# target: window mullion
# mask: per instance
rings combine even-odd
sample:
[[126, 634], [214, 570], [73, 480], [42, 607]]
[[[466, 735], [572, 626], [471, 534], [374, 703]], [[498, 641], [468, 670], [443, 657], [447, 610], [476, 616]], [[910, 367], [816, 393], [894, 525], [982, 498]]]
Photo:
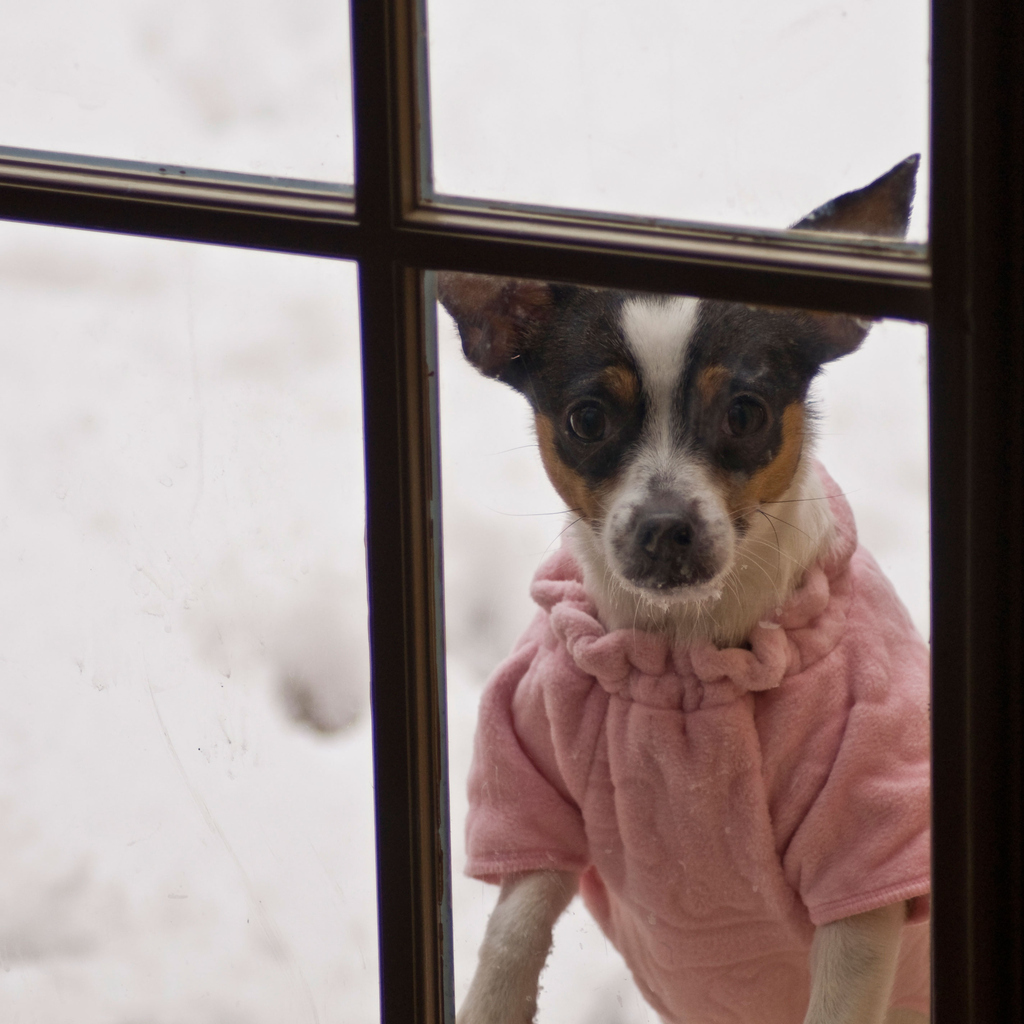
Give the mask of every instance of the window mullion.
[[1024, 1021], [1022, 986], [1022, 754], [1024, 750], [1024, 544], [1024, 77], [1024, 10], [1018, 0], [984, 0], [978, 3], [935, 3], [933, 11], [932, 208], [931, 229], [935, 290], [930, 352], [933, 603], [933, 792], [933, 1009], [935, 1024], [977, 1024]]
[[352, 0], [356, 205], [361, 234], [360, 275], [367, 497], [367, 550], [370, 611], [382, 1019], [385, 1024], [441, 1024], [445, 1017], [446, 989], [443, 959], [447, 823], [441, 709], [443, 649], [440, 594], [440, 528], [437, 512], [436, 378], [429, 370], [421, 273], [398, 262], [397, 223], [417, 197], [418, 163], [414, 4], [397, 0]]
[[436, 427], [429, 388], [435, 378], [425, 372], [428, 356], [422, 321], [422, 274], [406, 268], [389, 275], [384, 267], [363, 262], [360, 267], [360, 297], [363, 334], [364, 409], [367, 495], [367, 551], [369, 584], [382, 1002], [384, 1024], [439, 1024], [443, 1019], [444, 987], [441, 962], [443, 900], [446, 887], [442, 837], [448, 835], [441, 735], [441, 642], [439, 556], [440, 531], [433, 509], [436, 497]]

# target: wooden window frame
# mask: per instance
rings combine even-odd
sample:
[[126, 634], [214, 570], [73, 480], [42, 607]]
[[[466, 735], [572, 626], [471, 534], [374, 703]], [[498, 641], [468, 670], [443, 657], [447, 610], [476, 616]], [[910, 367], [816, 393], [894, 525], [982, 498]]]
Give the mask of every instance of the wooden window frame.
[[363, 355], [382, 1014], [384, 1024], [439, 1024], [452, 1018], [437, 418], [429, 270], [443, 267], [913, 319], [930, 323], [934, 800], [933, 878], [934, 1020], [939, 1024], [1022, 1024], [1021, 842], [1024, 397], [1024, 9], [1019, 0], [933, 0], [932, 174], [929, 246], [823, 238], [466, 201], [431, 193], [424, 0], [352, 0], [356, 188], [0, 148], [0, 218], [355, 260], [359, 263]]

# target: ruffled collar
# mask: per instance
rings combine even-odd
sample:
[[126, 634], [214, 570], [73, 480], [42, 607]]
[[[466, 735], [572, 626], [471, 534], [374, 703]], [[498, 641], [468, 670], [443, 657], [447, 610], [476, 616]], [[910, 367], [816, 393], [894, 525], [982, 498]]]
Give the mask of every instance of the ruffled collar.
[[825, 557], [809, 570], [801, 584], [771, 621], [755, 625], [749, 639], [749, 648], [718, 648], [705, 641], [673, 646], [665, 635], [625, 629], [608, 632], [596, 617], [596, 609], [583, 588], [583, 573], [573, 554], [571, 544], [566, 544], [540, 567], [530, 590], [534, 599], [549, 615], [551, 628], [577, 666], [608, 692], [649, 706], [690, 711], [731, 702], [746, 693], [765, 691], [778, 687], [783, 680], [804, 671], [832, 651], [844, 633], [850, 593], [849, 562], [858, 543], [851, 509], [827, 474], [821, 469], [836, 526], [836, 539]]

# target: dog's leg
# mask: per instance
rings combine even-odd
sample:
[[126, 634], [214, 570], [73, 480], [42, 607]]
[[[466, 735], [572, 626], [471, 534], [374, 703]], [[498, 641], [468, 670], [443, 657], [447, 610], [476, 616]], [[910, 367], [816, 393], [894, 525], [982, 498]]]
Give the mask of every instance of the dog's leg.
[[569, 872], [543, 871], [509, 877], [503, 882], [497, 904], [488, 922], [475, 975], [457, 1018], [457, 1024], [528, 1024], [533, 1021], [536, 1008], [538, 980], [551, 946], [553, 925], [577, 891], [578, 876]]
[[812, 986], [809, 1006], [804, 1024], [885, 1024], [887, 1006], [894, 979], [902, 929], [906, 916], [905, 904], [899, 903], [823, 925], [816, 930], [811, 949]]

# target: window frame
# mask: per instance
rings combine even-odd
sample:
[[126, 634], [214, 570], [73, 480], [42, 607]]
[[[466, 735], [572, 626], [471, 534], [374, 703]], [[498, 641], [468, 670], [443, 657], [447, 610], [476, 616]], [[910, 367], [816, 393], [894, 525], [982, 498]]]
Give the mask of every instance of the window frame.
[[114, 160], [0, 149], [0, 218], [356, 260], [359, 266], [363, 361], [382, 1020], [386, 1024], [436, 1024], [453, 1019], [451, 980], [437, 405], [430, 269], [470, 270], [929, 321], [929, 355], [933, 600], [933, 773], [933, 1019], [939, 1024], [1024, 1023], [1022, 1016], [1021, 840], [1024, 402], [1024, 8], [1018, 0], [933, 0], [931, 239], [927, 248], [883, 242], [856, 241], [457, 200], [431, 194], [425, 0], [351, 0], [356, 188]]

